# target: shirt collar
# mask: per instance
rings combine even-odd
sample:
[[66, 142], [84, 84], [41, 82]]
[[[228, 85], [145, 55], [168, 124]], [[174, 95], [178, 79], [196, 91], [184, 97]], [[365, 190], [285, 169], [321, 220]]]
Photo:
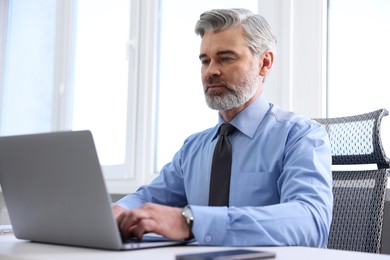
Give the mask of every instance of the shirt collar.
[[[240, 112], [236, 115], [230, 123], [234, 126], [241, 132], [246, 135], [250, 138], [253, 138], [259, 126], [270, 107], [270, 105], [267, 101], [264, 95], [260, 95], [255, 101]], [[218, 134], [218, 130], [221, 125], [225, 122], [223, 118], [219, 115], [219, 121], [217, 125], [214, 129], [215, 133], [212, 140], [214, 140]]]

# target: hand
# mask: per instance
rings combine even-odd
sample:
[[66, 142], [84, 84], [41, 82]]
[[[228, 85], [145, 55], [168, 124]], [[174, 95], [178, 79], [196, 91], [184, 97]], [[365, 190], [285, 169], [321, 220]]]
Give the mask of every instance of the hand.
[[115, 218], [117, 219], [118, 216], [124, 212], [128, 210], [122, 207], [117, 205], [113, 205], [113, 210]]
[[136, 237], [141, 240], [144, 233], [153, 232], [167, 238], [177, 240], [186, 239], [190, 236], [190, 232], [188, 224], [185, 221], [182, 215], [182, 209], [178, 208], [172, 207], [149, 203], [146, 203], [138, 209], [128, 210], [118, 206], [114, 206], [114, 212], [123, 239], [125, 240], [130, 237]]

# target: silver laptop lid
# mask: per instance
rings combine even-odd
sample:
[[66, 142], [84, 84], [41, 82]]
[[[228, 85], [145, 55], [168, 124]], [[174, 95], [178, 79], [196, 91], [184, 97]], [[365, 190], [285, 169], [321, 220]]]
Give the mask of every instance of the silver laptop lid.
[[117, 226], [112, 212], [110, 199], [106, 189], [91, 132], [87, 131], [70, 131], [50, 133], [4, 137], [0, 137], [0, 183], [15, 235], [17, 238], [41, 242], [53, 243], [111, 249], [121, 249], [122, 243]]

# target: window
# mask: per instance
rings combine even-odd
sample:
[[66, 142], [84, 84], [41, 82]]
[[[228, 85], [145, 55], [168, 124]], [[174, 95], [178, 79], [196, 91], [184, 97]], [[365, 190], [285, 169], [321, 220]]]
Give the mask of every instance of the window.
[[[390, 35], [388, 31], [390, 27], [390, 2], [385, 0], [329, 0], [328, 55], [328, 116], [333, 117], [351, 115], [373, 111], [384, 107], [390, 110], [390, 100], [387, 94], [390, 83], [388, 75], [388, 63], [390, 59]], [[389, 132], [390, 118], [384, 117], [382, 132], [385, 150], [390, 151], [390, 136]]]
[[2, 33], [8, 38], [5, 42], [4, 69], [3, 74], [4, 74], [1, 105], [0, 130], [2, 135], [19, 134], [30, 132], [38, 132], [51, 130], [52, 109], [53, 104], [52, 99], [53, 92], [52, 85], [54, 72], [55, 26], [56, 22], [55, 20], [56, 0], [21, 1], [16, 0], [9, 3], [9, 9], [7, 25], [3, 29], [7, 29], [7, 33]]
[[133, 37], [130, 24], [131, 12], [131, 2], [135, 13], [139, 11], [139, 1], [103, 0], [64, 1], [60, 0], [41, 1], [16, 1], [6, 1], [7, 14], [1, 34], [6, 36], [4, 49], [5, 57], [2, 61], [4, 78], [1, 89], [0, 135], [9, 135], [55, 131], [69, 129], [77, 130], [88, 129], [92, 131], [98, 151], [99, 157], [108, 178], [133, 178], [134, 169], [130, 168], [133, 151], [130, 147], [134, 147], [132, 133], [128, 126], [134, 117], [133, 112], [137, 109], [132, 107], [132, 94], [134, 74], [128, 72], [134, 70], [135, 58], [130, 52], [129, 39]]
[[77, 2], [77, 24], [75, 42], [74, 76], [71, 117], [71, 129], [89, 129], [93, 132], [101, 163], [105, 165], [118, 165], [125, 163], [126, 148], [128, 85], [128, 73], [129, 67], [126, 53], [126, 49], [130, 31], [130, 2], [121, 0], [109, 0], [110, 4], [105, 0], [83, 0]]
[[113, 179], [134, 178], [130, 155], [134, 151], [127, 146], [133, 147], [129, 122], [133, 120], [134, 116], [128, 102], [132, 99], [128, 90], [134, 87], [132, 79], [135, 75], [128, 72], [133, 69], [134, 60], [129, 56], [128, 43], [132, 33], [130, 29], [131, 7], [130, 1], [116, 0], [83, 0], [75, 2], [77, 6], [74, 10], [75, 23], [74, 34], [74, 52], [70, 70], [75, 75], [69, 85], [71, 93], [69, 97], [70, 106], [67, 112], [69, 121], [68, 128], [75, 130], [89, 129], [93, 134], [100, 160], [107, 178]]

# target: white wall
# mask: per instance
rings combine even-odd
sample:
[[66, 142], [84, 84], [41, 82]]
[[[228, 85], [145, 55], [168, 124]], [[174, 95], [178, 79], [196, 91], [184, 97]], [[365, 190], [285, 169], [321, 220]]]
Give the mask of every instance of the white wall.
[[275, 63], [268, 81], [265, 85], [265, 92], [269, 100], [282, 107], [305, 115], [311, 117], [324, 117], [326, 114], [326, 34], [327, 0], [259, 0], [259, 12], [267, 19], [278, 38], [277, 50]]

